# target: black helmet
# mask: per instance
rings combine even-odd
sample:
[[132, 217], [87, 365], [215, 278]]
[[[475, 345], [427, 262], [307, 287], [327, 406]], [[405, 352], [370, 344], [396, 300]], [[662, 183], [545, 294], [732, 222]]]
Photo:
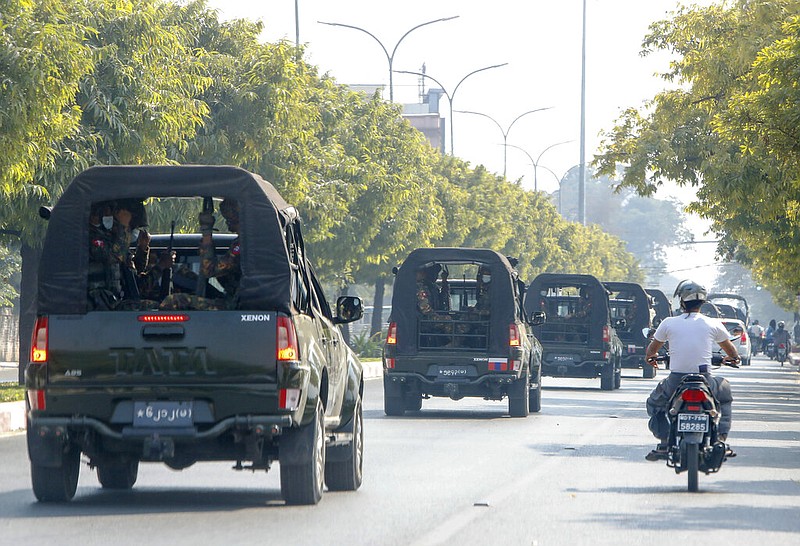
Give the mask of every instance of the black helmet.
[[707, 296], [707, 290], [701, 285], [689, 279], [687, 279], [680, 282], [676, 288], [673, 297], [678, 297], [682, 303], [693, 301], [705, 301]]

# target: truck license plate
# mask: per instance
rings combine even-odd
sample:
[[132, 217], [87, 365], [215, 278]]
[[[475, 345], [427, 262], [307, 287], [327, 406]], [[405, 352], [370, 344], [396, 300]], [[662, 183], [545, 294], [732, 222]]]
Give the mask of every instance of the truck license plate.
[[708, 432], [709, 425], [708, 420], [708, 415], [704, 414], [678, 414], [678, 432]]
[[193, 426], [192, 411], [192, 402], [155, 401], [157, 402], [134, 402], [134, 408], [133, 427], [189, 427]]
[[439, 377], [446, 377], [450, 378], [463, 377], [469, 377], [469, 371], [468, 367], [464, 366], [439, 366], [438, 373]]

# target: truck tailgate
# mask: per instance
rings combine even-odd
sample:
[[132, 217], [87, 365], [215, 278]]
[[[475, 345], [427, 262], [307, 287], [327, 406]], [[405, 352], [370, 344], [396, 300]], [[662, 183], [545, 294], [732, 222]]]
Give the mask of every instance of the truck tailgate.
[[124, 311], [107, 312], [91, 312], [84, 315], [50, 315], [49, 320], [48, 345], [48, 383], [52, 385], [181, 385], [221, 383], [276, 383], [276, 312], [212, 311], [186, 311], [171, 313]]

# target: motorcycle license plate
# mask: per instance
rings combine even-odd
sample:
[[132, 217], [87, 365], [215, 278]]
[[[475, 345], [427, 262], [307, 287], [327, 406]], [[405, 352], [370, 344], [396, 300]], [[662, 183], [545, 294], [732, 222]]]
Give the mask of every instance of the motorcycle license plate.
[[709, 419], [707, 414], [678, 414], [678, 432], [708, 432], [709, 428]]

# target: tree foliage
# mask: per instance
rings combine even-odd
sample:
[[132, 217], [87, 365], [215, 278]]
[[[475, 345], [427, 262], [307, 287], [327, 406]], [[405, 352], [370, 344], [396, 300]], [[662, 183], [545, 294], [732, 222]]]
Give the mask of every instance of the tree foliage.
[[[545, 271], [576, 271], [592, 273], [607, 280], [640, 280], [639, 266], [620, 240], [594, 227], [585, 227], [563, 220], [544, 194], [524, 190], [521, 186], [457, 158], [439, 155], [401, 116], [397, 105], [352, 91], [305, 62], [300, 51], [289, 42], [261, 43], [261, 23], [242, 20], [222, 22], [203, 0], [182, 4], [161, 0], [0, 0], [0, 99], [0, 141], [8, 145], [0, 164], [2, 211], [0, 230], [17, 230], [26, 245], [36, 246], [44, 228], [35, 213], [37, 206], [53, 203], [76, 173], [91, 165], [190, 163], [237, 165], [262, 175], [302, 212], [309, 249], [326, 282], [382, 284], [412, 248], [435, 245], [488, 247], [519, 258], [523, 279]], [[157, 202], [150, 203], [152, 228], [166, 230], [170, 219], [183, 216], [178, 228], [191, 229], [193, 211]]]
[[613, 175], [620, 163], [627, 166], [621, 183], [650, 196], [665, 179], [698, 187], [697, 201], [689, 208], [712, 221], [712, 229], [722, 237], [718, 252], [727, 259], [735, 259], [751, 268], [754, 278], [787, 305], [793, 294], [800, 292], [800, 223], [800, 164], [798, 160], [798, 77], [800, 66], [800, 3], [795, 0], [741, 0], [733, 3], [680, 9], [672, 18], [653, 24], [644, 42], [644, 55], [660, 49], [675, 55], [663, 78], [677, 87], [660, 92], [641, 109], [627, 109], [612, 130], [608, 131], [596, 162], [602, 174]]

